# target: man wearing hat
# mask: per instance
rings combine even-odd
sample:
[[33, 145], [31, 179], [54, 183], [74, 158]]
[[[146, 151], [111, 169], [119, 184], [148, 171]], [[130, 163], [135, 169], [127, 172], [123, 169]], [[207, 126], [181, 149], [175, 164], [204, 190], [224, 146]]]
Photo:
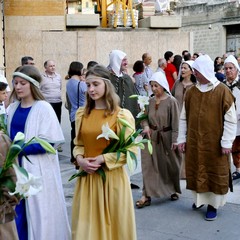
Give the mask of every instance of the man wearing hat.
[[232, 191], [232, 183], [229, 160], [229, 156], [231, 152], [233, 140], [235, 139], [237, 123], [234, 101], [234, 97], [228, 88], [222, 84], [216, 78], [214, 72], [214, 66], [213, 62], [208, 55], [202, 55], [196, 59], [193, 65], [194, 74], [197, 80], [197, 84], [191, 87], [186, 93], [185, 99], [180, 117], [178, 141], [178, 147], [181, 152], [185, 153], [186, 173], [186, 178], [187, 188], [193, 192], [194, 203], [191, 207], [195, 210], [207, 204], [207, 210], [205, 218], [208, 222], [217, 218], [217, 209], [226, 203], [226, 196], [230, 188]]
[[234, 180], [240, 178], [240, 86], [239, 75], [238, 75], [240, 70], [239, 67], [237, 60], [233, 55], [230, 55], [225, 59], [224, 63], [224, 67], [226, 79], [222, 82], [224, 83], [228, 86], [235, 98], [236, 111], [237, 115], [237, 128], [236, 137], [233, 143], [232, 154], [234, 166], [236, 167], [236, 169], [232, 174], [233, 181]]

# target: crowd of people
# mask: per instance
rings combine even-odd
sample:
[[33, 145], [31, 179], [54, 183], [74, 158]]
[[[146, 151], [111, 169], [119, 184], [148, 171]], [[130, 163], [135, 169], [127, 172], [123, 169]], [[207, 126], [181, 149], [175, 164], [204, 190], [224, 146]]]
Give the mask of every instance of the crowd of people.
[[[41, 74], [34, 64], [34, 59], [28, 55], [21, 59], [21, 65], [13, 72], [12, 91], [3, 75], [0, 80], [0, 114], [7, 114], [7, 127], [9, 136], [12, 141], [18, 132], [24, 132], [27, 141], [35, 136], [44, 139], [57, 150], [55, 154], [49, 154], [38, 142], [24, 149], [24, 154], [30, 157], [30, 163], [21, 153], [16, 161], [28, 171], [42, 178], [43, 190], [35, 196], [14, 201], [9, 197], [12, 207], [16, 212], [16, 217], [12, 214], [9, 219], [0, 219], [0, 233], [14, 240], [41, 239], [79, 240], [110, 239], [118, 240], [127, 239], [136, 240], [136, 232], [134, 206], [131, 191], [131, 178], [125, 167], [128, 160], [128, 154], [104, 151], [110, 143], [109, 138], [97, 139], [105, 123], [118, 136], [123, 128], [126, 139], [134, 130], [142, 128], [141, 137], [151, 140], [153, 151], [151, 155], [146, 148], [141, 150], [141, 161], [143, 181], [142, 197], [135, 203], [136, 208], [150, 206], [153, 198], [168, 198], [172, 201], [178, 200], [181, 194], [180, 179], [186, 179], [187, 188], [193, 192], [193, 207], [194, 211], [207, 205], [205, 219], [209, 221], [217, 219], [217, 209], [225, 204], [227, 192], [232, 190], [232, 180], [240, 178], [240, 128], [239, 123], [240, 99], [239, 66], [240, 58], [230, 55], [224, 58], [216, 57], [214, 61], [206, 54], [196, 53], [192, 55], [186, 50], [176, 55], [171, 51], [166, 51], [163, 57], [158, 59], [158, 67], [155, 72], [151, 67], [152, 59], [150, 53], [145, 53], [133, 65], [134, 75], [129, 75], [127, 54], [120, 50], [112, 50], [109, 55], [109, 63], [107, 67], [95, 61], [90, 61], [85, 69], [81, 62], [75, 61], [70, 63], [66, 78], [66, 101], [65, 106], [68, 110], [71, 124], [71, 162], [78, 171], [84, 171], [85, 175], [77, 179], [74, 192], [71, 231], [68, 219], [59, 166], [58, 153], [62, 151], [61, 146], [65, 141], [61, 127], [62, 107], [62, 77], [56, 71], [55, 61], [49, 59], [43, 64], [45, 71]], [[145, 96], [149, 99], [144, 112], [147, 117], [137, 124], [137, 116], [140, 111], [137, 98], [129, 98], [133, 95]], [[230, 165], [231, 155], [236, 169], [231, 173]], [[103, 169], [105, 177], [104, 181], [98, 169]], [[121, 121], [128, 122], [129, 129], [125, 127]], [[137, 153], [137, 149], [132, 146], [131, 153]]]

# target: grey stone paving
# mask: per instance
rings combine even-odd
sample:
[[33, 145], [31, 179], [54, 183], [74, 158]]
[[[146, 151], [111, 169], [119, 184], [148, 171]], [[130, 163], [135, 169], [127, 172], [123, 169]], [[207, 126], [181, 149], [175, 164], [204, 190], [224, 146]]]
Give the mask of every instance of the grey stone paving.
[[[208, 222], [204, 220], [205, 208], [195, 211], [191, 210], [192, 200], [191, 193], [185, 189], [185, 181], [181, 179], [182, 193], [178, 201], [173, 202], [168, 199], [152, 199], [152, 205], [141, 209], [135, 209], [136, 221], [138, 240], [184, 240], [188, 239], [193, 240], [200, 240], [204, 239], [209, 240], [224, 240], [228, 239], [235, 240], [240, 240], [240, 197], [239, 192], [233, 194], [234, 198], [229, 199], [228, 203], [218, 211], [218, 219], [212, 222]], [[60, 164], [64, 190], [68, 212], [69, 219], [71, 223], [71, 207], [75, 181], [67, 182], [70, 176], [75, 173], [75, 169], [69, 162], [70, 157], [60, 154]], [[141, 172], [131, 177], [132, 182], [142, 187], [142, 179]], [[134, 202], [141, 197], [141, 190], [132, 190]], [[240, 190], [240, 180], [236, 180], [233, 188]]]

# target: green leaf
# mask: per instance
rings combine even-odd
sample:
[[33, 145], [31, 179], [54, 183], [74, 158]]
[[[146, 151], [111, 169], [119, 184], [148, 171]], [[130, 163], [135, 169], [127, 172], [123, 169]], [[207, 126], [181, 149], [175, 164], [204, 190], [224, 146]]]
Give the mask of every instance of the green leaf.
[[144, 143], [148, 143], [149, 141], [149, 139], [143, 139], [139, 142]]
[[135, 167], [134, 171], [136, 169], [138, 164], [137, 159], [137, 157], [135, 153], [131, 151], [129, 151], [130, 155], [132, 159], [135, 163]]
[[111, 140], [109, 145], [103, 150], [102, 154], [109, 153], [110, 152], [114, 152], [114, 149], [115, 151], [117, 144], [120, 142], [118, 140], [114, 139], [112, 140]]
[[138, 98], [138, 95], [133, 95], [129, 96], [130, 100], [132, 98]]
[[148, 117], [148, 115], [147, 114], [143, 114], [137, 119], [141, 121], [147, 119]]
[[67, 181], [70, 181], [76, 178], [77, 177], [87, 176], [87, 171], [86, 173], [83, 169], [82, 171], [80, 171], [77, 173], [71, 176], [69, 180]]
[[119, 151], [117, 151], [117, 158], [116, 163], [120, 158], [121, 152]]
[[100, 175], [102, 178], [104, 184], [106, 180], [106, 176], [104, 171], [102, 167], [101, 167], [97, 169], [96, 173]]
[[7, 132], [6, 116], [6, 115], [7, 114], [1, 114], [0, 117], [0, 132], [1, 130], [4, 134], [8, 135]]
[[137, 145], [140, 149], [144, 149], [145, 147], [145, 146], [142, 142], [138, 142], [140, 143], [137, 143]]
[[1, 185], [7, 187], [10, 192], [14, 192], [15, 190], [16, 185], [12, 178], [10, 177], [12, 176], [6, 176], [6, 179], [2, 181], [1, 179]]
[[144, 129], [139, 129], [135, 132], [134, 132], [132, 136], [134, 136], [136, 138], [143, 130]]
[[125, 138], [126, 126], [123, 126], [121, 129], [119, 138], [120, 142], [120, 146], [122, 146], [125, 142]]
[[126, 120], [121, 118], [118, 118], [118, 120], [122, 125], [131, 129], [134, 130], [133, 126], [129, 124], [130, 123]]
[[32, 163], [28, 157], [28, 156], [23, 153], [23, 156], [31, 163]]
[[15, 141], [12, 143], [18, 145], [23, 149], [25, 145], [24, 139], [16, 141]]
[[151, 155], [152, 155], [153, 151], [152, 145], [150, 140], [148, 140], [148, 150]]
[[28, 173], [25, 168], [21, 167], [16, 164], [13, 165], [24, 175], [28, 178], [29, 174], [28, 176]]
[[126, 157], [127, 165], [129, 169], [129, 170], [131, 174], [134, 170], [134, 163], [131, 157], [130, 151], [127, 151], [126, 153]]
[[17, 156], [22, 150], [22, 148], [17, 144], [12, 144], [10, 147], [8, 152], [7, 155], [4, 167], [5, 169], [5, 166], [11, 166], [13, 162]]
[[35, 137], [35, 140], [48, 152], [54, 154], [56, 153], [56, 151], [51, 144], [44, 140], [37, 137]]
[[125, 144], [126, 147], [130, 145], [135, 142], [135, 139], [133, 135], [130, 135], [128, 139]]
[[140, 117], [136, 119], [136, 126], [138, 126], [143, 120], [148, 119], [148, 115], [144, 114], [140, 116]]
[[128, 146], [135, 142], [136, 137], [142, 132], [142, 129], [139, 129], [131, 135], [130, 136], [128, 140], [125, 145], [126, 146]]

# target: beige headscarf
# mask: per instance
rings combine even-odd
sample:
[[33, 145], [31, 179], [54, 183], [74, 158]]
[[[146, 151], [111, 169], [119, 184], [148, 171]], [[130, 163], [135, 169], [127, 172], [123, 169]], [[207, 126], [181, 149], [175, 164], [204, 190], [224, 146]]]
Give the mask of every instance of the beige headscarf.
[[125, 56], [126, 58], [126, 53], [125, 53], [120, 50], [112, 50], [109, 55], [109, 63], [108, 68], [109, 68], [114, 72], [117, 77], [121, 77], [123, 75], [121, 71], [121, 66], [122, 60], [123, 60]]
[[214, 67], [214, 63], [211, 58], [207, 55], [201, 55], [195, 60], [192, 66], [192, 68], [193, 68], [200, 72], [203, 76], [215, 86], [215, 85], [219, 84], [219, 80], [215, 77]]

